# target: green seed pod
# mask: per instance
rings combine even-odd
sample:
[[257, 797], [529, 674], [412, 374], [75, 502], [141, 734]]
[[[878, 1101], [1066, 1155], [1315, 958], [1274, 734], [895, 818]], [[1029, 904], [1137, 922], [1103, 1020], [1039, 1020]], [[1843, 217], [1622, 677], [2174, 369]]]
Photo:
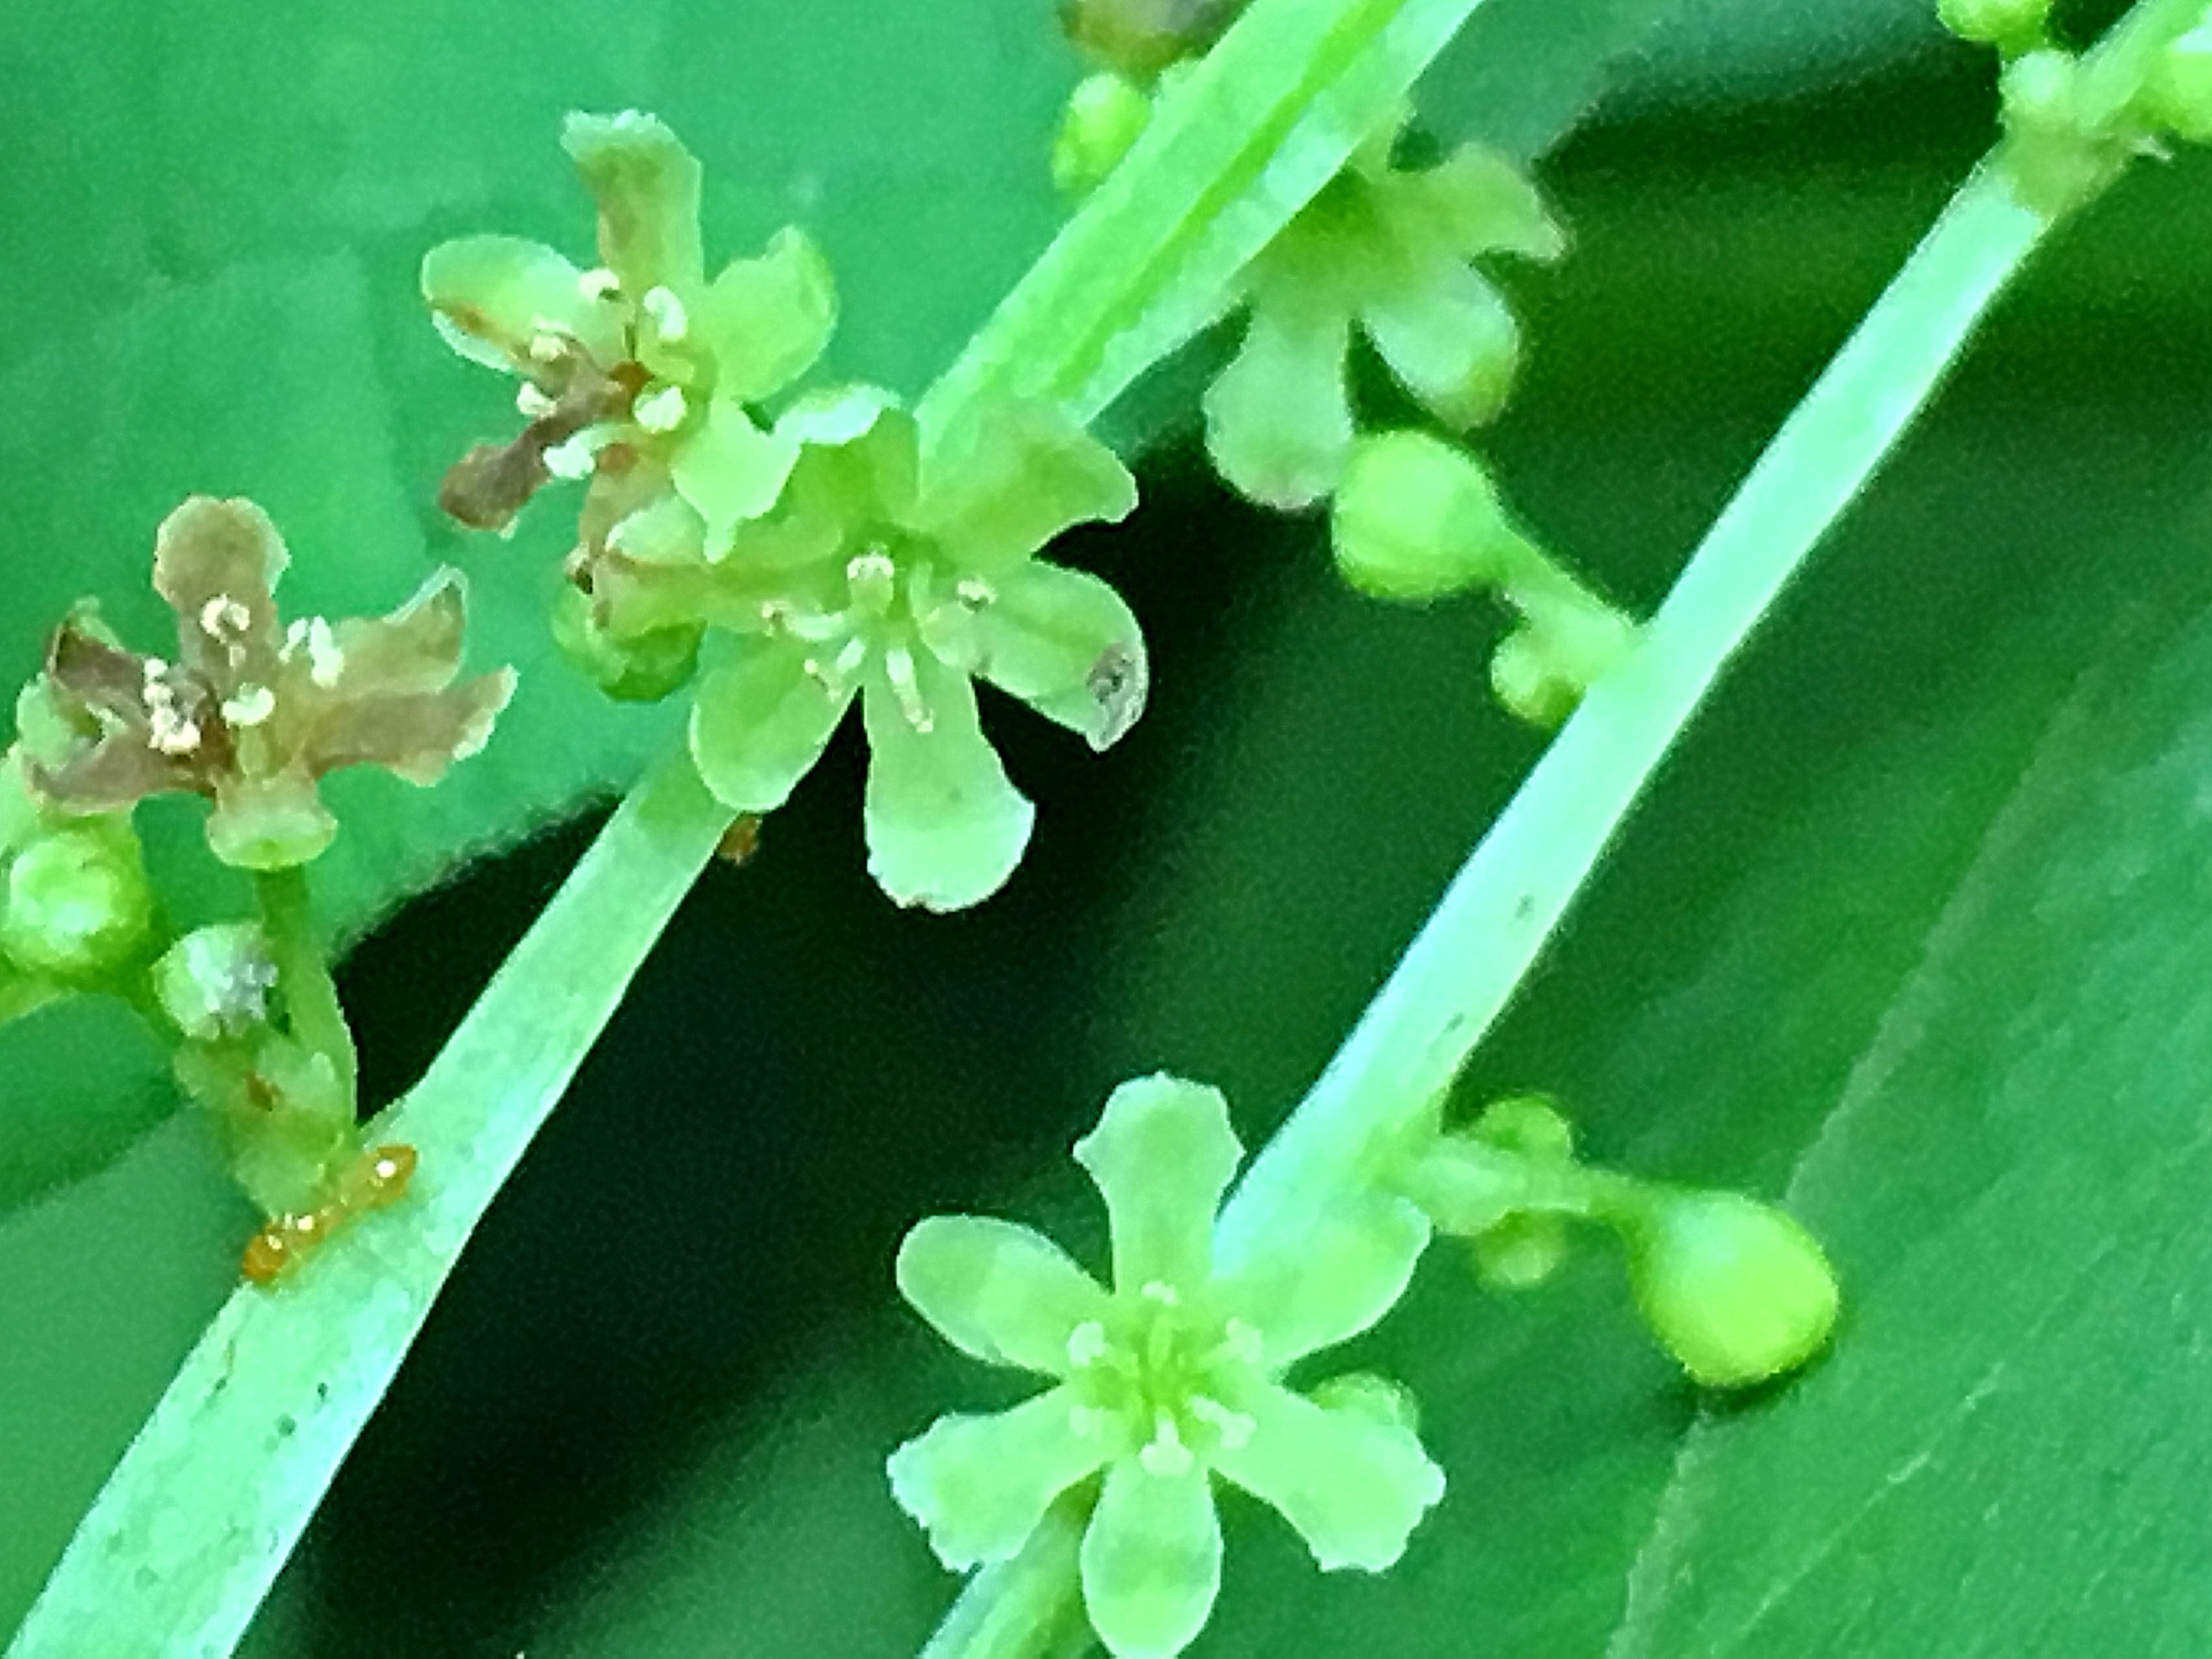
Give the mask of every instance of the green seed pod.
[[554, 639], [565, 657], [609, 697], [619, 702], [649, 702], [663, 699], [689, 683], [696, 673], [704, 624], [659, 629], [627, 641], [613, 637], [593, 619], [591, 600], [578, 589], [564, 586], [556, 600], [551, 617]]
[[2035, 46], [2046, 36], [2051, 0], [1939, 0], [1937, 10], [1942, 25], [1960, 40], [1994, 46], [2008, 52], [2016, 52]]
[[197, 1042], [216, 1042], [245, 1036], [267, 1021], [269, 993], [276, 982], [276, 970], [268, 941], [258, 926], [242, 923], [203, 927], [176, 942], [155, 964], [150, 976], [157, 1000], [184, 1036]]
[[0, 920], [0, 946], [16, 964], [27, 970], [74, 980], [95, 979], [123, 965], [146, 944], [152, 925], [153, 901], [136, 840], [126, 823], [88, 823], [36, 839], [16, 857], [8, 872], [5, 914]]
[[1086, 196], [1110, 173], [1149, 125], [1153, 112], [1152, 100], [1145, 91], [1119, 74], [1107, 70], [1085, 78], [1073, 91], [1053, 147], [1051, 167], [1055, 186], [1072, 201]]
[[1818, 1244], [1795, 1220], [1776, 1207], [1734, 1193], [1656, 1191], [1650, 1193], [1648, 1207], [1623, 1224], [1633, 1293], [1645, 1321], [1693, 1378], [1709, 1387], [1729, 1388], [1753, 1385], [1798, 1367], [1822, 1346], [1832, 1329], [1838, 1306], [1838, 1280]]
[[2153, 69], [2144, 91], [2145, 114], [2176, 136], [2192, 143], [2212, 143], [2212, 21], [2171, 41]]
[[1533, 550], [1510, 523], [1486, 471], [1472, 454], [1425, 434], [1407, 430], [1363, 436], [1355, 444], [1332, 510], [1332, 539], [1339, 569], [1353, 586], [1375, 597], [1413, 601], [1431, 600], [1482, 581], [1502, 581], [1512, 562]]

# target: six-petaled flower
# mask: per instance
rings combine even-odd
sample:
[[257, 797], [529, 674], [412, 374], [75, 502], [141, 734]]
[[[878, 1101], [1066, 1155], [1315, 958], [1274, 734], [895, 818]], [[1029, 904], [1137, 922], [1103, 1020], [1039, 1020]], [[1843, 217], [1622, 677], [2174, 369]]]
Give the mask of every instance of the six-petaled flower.
[[325, 774], [355, 764], [377, 764], [422, 785], [483, 745], [514, 687], [511, 670], [457, 683], [465, 611], [459, 573], [441, 569], [402, 609], [382, 619], [280, 621], [272, 591], [289, 557], [274, 525], [252, 502], [193, 497], [173, 512], [159, 529], [153, 581], [179, 618], [179, 653], [174, 661], [124, 649], [83, 610], [65, 622], [51, 639], [45, 672], [52, 696], [74, 732], [64, 752], [32, 768], [36, 787], [64, 808], [118, 811], [154, 793], [186, 791], [212, 799], [207, 835], [216, 855], [234, 865], [265, 870], [303, 862], [320, 853], [336, 830], [315, 785]]
[[1325, 1403], [1278, 1380], [1291, 1363], [1366, 1329], [1398, 1300], [1431, 1231], [1420, 1212], [1396, 1198], [1370, 1194], [1322, 1218], [1296, 1249], [1218, 1272], [1212, 1250], [1214, 1212], [1242, 1155], [1218, 1091], [1164, 1075], [1122, 1085], [1076, 1153], [1103, 1194], [1111, 1219], [1114, 1290], [1105, 1290], [1045, 1237], [1014, 1224], [969, 1217], [931, 1218], [908, 1233], [896, 1264], [901, 1291], [946, 1339], [974, 1357], [1054, 1378], [1051, 1389], [996, 1416], [947, 1415], [890, 1459], [890, 1485], [947, 1565], [960, 1570], [1012, 1558], [1060, 1492], [1104, 1471], [1079, 1553], [1084, 1598], [1095, 1629], [1118, 1659], [1178, 1653], [1206, 1624], [1218, 1588], [1224, 1546], [1210, 1483], [1217, 1474], [1271, 1504], [1299, 1531], [1322, 1567], [1382, 1571], [1400, 1559], [1413, 1528], [1443, 1494], [1443, 1477], [1407, 1425], [1359, 1405], [1359, 1390]]
[[894, 900], [944, 910], [974, 903], [999, 889], [1020, 860], [1035, 817], [981, 731], [972, 679], [986, 679], [1103, 749], [1126, 733], [1142, 709], [1146, 684], [1146, 650], [1134, 616], [1105, 582], [1034, 557], [1034, 551], [1073, 523], [1122, 518], [1135, 503], [1134, 481], [1105, 447], [1042, 404], [991, 404], [957, 437], [928, 447], [915, 417], [880, 391], [859, 387], [799, 402], [777, 424], [801, 449], [774, 511], [735, 526], [723, 545], [684, 497], [665, 495], [614, 527], [604, 555], [579, 566], [604, 626], [617, 638], [644, 636], [700, 619], [712, 624], [719, 659], [699, 684], [691, 726], [692, 749], [705, 781], [734, 809], [761, 814], [779, 806], [817, 759], [857, 695], [872, 752], [865, 811], [871, 872]]
[[479, 235], [441, 244], [425, 258], [421, 283], [440, 330], [459, 353], [522, 377], [518, 404], [528, 424], [513, 441], [476, 448], [447, 474], [441, 501], [457, 519], [480, 528], [501, 528], [550, 477], [592, 477], [581, 538], [587, 550], [618, 519], [672, 488], [720, 535], [774, 501], [797, 449], [755, 419], [752, 406], [787, 387], [818, 357], [836, 319], [829, 268], [811, 243], [794, 228], [778, 233], [761, 258], [733, 260], [708, 281], [699, 227], [700, 164], [657, 118], [630, 111], [611, 117], [571, 115], [563, 141], [598, 204], [599, 266], [580, 270], [554, 248], [510, 236]]

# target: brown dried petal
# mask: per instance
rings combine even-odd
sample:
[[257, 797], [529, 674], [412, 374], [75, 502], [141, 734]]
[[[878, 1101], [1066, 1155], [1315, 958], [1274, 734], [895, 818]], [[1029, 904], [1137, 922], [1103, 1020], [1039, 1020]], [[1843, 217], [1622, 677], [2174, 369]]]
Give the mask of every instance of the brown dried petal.
[[115, 733], [55, 770], [33, 765], [28, 771], [35, 790], [63, 806], [83, 811], [125, 811], [149, 796], [166, 792], [207, 793], [204, 766], [186, 758], [169, 756], [153, 747], [142, 729]]
[[379, 764], [421, 786], [435, 781], [452, 762], [474, 755], [488, 739], [495, 720], [511, 697], [514, 683], [514, 671], [504, 669], [436, 693], [364, 697], [334, 706], [312, 734], [304, 759], [316, 777], [354, 764]]
[[94, 635], [75, 616], [57, 627], [48, 643], [46, 673], [64, 698], [83, 707], [143, 720], [143, 701], [146, 659]]
[[164, 520], [157, 534], [154, 586], [179, 616], [180, 649], [185, 662], [225, 697], [242, 684], [268, 682], [280, 640], [272, 588], [289, 561], [283, 542], [265, 513], [250, 501], [189, 498]]
[[465, 580], [460, 571], [447, 567], [435, 572], [410, 600], [382, 619], [349, 619], [336, 624], [334, 635], [341, 661], [329, 694], [337, 702], [440, 691], [450, 684], [460, 666], [465, 618]]

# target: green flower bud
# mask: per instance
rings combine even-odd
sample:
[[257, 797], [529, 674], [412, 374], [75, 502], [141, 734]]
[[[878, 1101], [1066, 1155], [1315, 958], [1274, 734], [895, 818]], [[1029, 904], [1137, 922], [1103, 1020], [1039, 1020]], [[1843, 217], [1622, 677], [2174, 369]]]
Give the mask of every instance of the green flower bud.
[[1246, 0], [1061, 0], [1062, 24], [1071, 41], [1091, 58], [1123, 74], [1147, 78], [1176, 63], [1204, 52], [1240, 12]]
[[565, 657], [609, 697], [620, 702], [648, 702], [662, 700], [690, 682], [696, 673], [705, 624], [657, 629], [629, 639], [617, 639], [594, 621], [591, 600], [579, 589], [564, 586], [551, 611], [554, 639]]
[[2212, 143], [2212, 20], [2170, 42], [2152, 70], [2144, 91], [2145, 113], [2181, 139], [2197, 143]]
[[276, 969], [268, 942], [258, 926], [241, 923], [204, 927], [179, 939], [155, 964], [151, 975], [155, 996], [184, 1036], [197, 1042], [215, 1042], [244, 1036], [267, 1021], [269, 993], [276, 981]]
[[1484, 467], [1468, 453], [1421, 432], [1400, 431], [1362, 437], [1355, 443], [1332, 513], [1332, 540], [1339, 568], [1354, 586], [1377, 598], [1427, 601], [1480, 582], [1502, 580], [1513, 562], [1533, 551], [1509, 520]]
[[1706, 1386], [1731, 1389], [1756, 1383], [1796, 1368], [1820, 1349], [1830, 1334], [1839, 1303], [1837, 1279], [1815, 1240], [1780, 1209], [1735, 1193], [1660, 1191], [1650, 1193], [1648, 1205], [1623, 1223], [1634, 1297], [1646, 1322], [1693, 1378]]
[[1569, 1243], [1567, 1227], [1556, 1214], [1520, 1213], [1510, 1216], [1470, 1241], [1471, 1257], [1477, 1276], [1487, 1287], [1510, 1292], [1531, 1289], [1547, 1280], [1565, 1260]]
[[1529, 1157], [1564, 1164], [1573, 1160], [1572, 1125], [1547, 1097], [1529, 1094], [1500, 1098], [1486, 1105], [1470, 1127], [1469, 1133], [1492, 1145]]
[[2008, 121], [2017, 127], [2041, 131], [2070, 131], [2075, 124], [2076, 59], [2069, 53], [2056, 48], [2028, 52], [2005, 66], [2000, 79], [2000, 97]]
[[89, 824], [63, 830], [36, 840], [16, 857], [9, 871], [4, 917], [0, 919], [0, 949], [27, 970], [73, 979], [94, 978], [122, 965], [144, 945], [152, 925], [153, 900], [135, 840], [126, 824]]
[[1074, 89], [1054, 144], [1051, 164], [1054, 185], [1067, 198], [1079, 200], [1097, 186], [1137, 142], [1152, 118], [1153, 103], [1146, 92], [1122, 76], [1109, 71], [1089, 76]]
[[1635, 641], [1635, 626], [1621, 615], [1601, 605], [1584, 604], [1532, 618], [1507, 635], [1493, 652], [1489, 672], [1492, 688], [1501, 704], [1520, 719], [1546, 730], [1556, 727], [1571, 714], [1589, 686], [1626, 657]]
[[1995, 46], [2008, 52], [2021, 52], [2045, 39], [2051, 10], [2051, 0], [1939, 0], [1937, 10], [1943, 26], [1961, 40]]

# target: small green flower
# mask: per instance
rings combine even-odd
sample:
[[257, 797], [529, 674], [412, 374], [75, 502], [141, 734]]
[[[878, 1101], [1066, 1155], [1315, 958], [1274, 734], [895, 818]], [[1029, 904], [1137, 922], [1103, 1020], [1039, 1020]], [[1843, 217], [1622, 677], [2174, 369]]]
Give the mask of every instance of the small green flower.
[[167, 517], [157, 535], [154, 585], [179, 617], [177, 662], [126, 651], [85, 611], [63, 623], [49, 644], [46, 675], [49, 693], [74, 733], [62, 757], [27, 762], [33, 787], [62, 809], [81, 812], [124, 811], [151, 794], [185, 791], [213, 799], [207, 835], [218, 858], [246, 868], [274, 869], [307, 861], [326, 847], [337, 827], [318, 797], [317, 779], [356, 763], [380, 765], [419, 785], [434, 782], [451, 763], [480, 750], [514, 689], [508, 669], [456, 684], [465, 612], [460, 573], [441, 569], [400, 610], [380, 620], [307, 618], [281, 626], [272, 591], [290, 556], [267, 516], [250, 501], [192, 497]]
[[1042, 1235], [1011, 1223], [969, 1217], [930, 1218], [908, 1234], [896, 1264], [901, 1292], [950, 1342], [978, 1358], [1055, 1378], [1051, 1389], [996, 1416], [946, 1415], [889, 1460], [891, 1488], [947, 1565], [959, 1571], [1014, 1556], [1059, 1493], [1103, 1470], [1103, 1486], [1079, 1553], [1085, 1607], [1103, 1642], [1119, 1659], [1179, 1653], [1205, 1626], [1219, 1586], [1224, 1543], [1211, 1487], [1217, 1474], [1276, 1507], [1300, 1533], [1323, 1570], [1389, 1568], [1445, 1483], [1407, 1424], [1402, 1405], [1378, 1411], [1372, 1379], [1334, 1398], [1293, 1392], [1277, 1379], [1294, 1361], [1366, 1330], [1400, 1298], [1431, 1231], [1417, 1209], [1399, 1199], [1364, 1200], [1316, 1226], [1296, 1250], [1220, 1274], [1212, 1261], [1213, 1215], [1243, 1154], [1218, 1091], [1161, 1074], [1122, 1085], [1074, 1153], [1100, 1188], [1111, 1218], [1114, 1291], [1104, 1290]]
[[750, 407], [783, 390], [817, 359], [834, 325], [836, 306], [830, 270], [817, 248], [796, 228], [780, 231], [760, 258], [734, 260], [708, 280], [699, 227], [701, 167], [666, 126], [653, 117], [629, 111], [615, 116], [570, 115], [562, 142], [599, 204], [599, 268], [580, 270], [552, 247], [507, 236], [475, 236], [441, 245], [425, 258], [421, 286], [442, 334], [460, 355], [523, 377], [518, 404], [529, 424], [511, 443], [476, 448], [447, 474], [441, 501], [453, 517], [478, 528], [502, 528], [549, 477], [592, 477], [585, 538], [672, 488], [703, 517], [717, 538], [774, 501], [797, 452], [793, 441], [762, 427]]
[[605, 555], [578, 567], [607, 630], [617, 641], [706, 620], [712, 665], [699, 686], [690, 735], [703, 778], [732, 809], [760, 814], [776, 808], [815, 763], [857, 695], [872, 751], [865, 815], [872, 874], [896, 902], [945, 910], [979, 902], [1006, 882], [1026, 847], [1034, 816], [980, 728], [972, 679], [983, 678], [1104, 750], [1125, 734], [1141, 712], [1147, 679], [1143, 638], [1127, 607], [1103, 581], [1035, 558], [1034, 551], [1073, 523], [1122, 518], [1135, 503], [1134, 483], [1110, 451], [1043, 405], [1004, 405], [988, 410], [958, 438], [926, 450], [916, 421], [885, 393], [863, 387], [796, 404], [778, 424], [803, 450], [775, 511], [738, 526], [720, 555], [702, 519], [682, 500], [667, 496], [613, 527]]
[[1302, 508], [1331, 492], [1341, 476], [1354, 434], [1346, 360], [1355, 325], [1409, 392], [1445, 424], [1462, 430], [1492, 417], [1504, 402], [1518, 355], [1518, 328], [1496, 288], [1471, 265], [1477, 258], [1500, 252], [1548, 260], [1564, 250], [1564, 237], [1527, 179], [1504, 157], [1475, 144], [1462, 147], [1431, 169], [1401, 170], [1389, 159], [1402, 121], [1370, 142], [1248, 267], [1239, 282], [1250, 316], [1240, 351], [1205, 396], [1208, 450], [1223, 477], [1252, 500], [1285, 509]]

